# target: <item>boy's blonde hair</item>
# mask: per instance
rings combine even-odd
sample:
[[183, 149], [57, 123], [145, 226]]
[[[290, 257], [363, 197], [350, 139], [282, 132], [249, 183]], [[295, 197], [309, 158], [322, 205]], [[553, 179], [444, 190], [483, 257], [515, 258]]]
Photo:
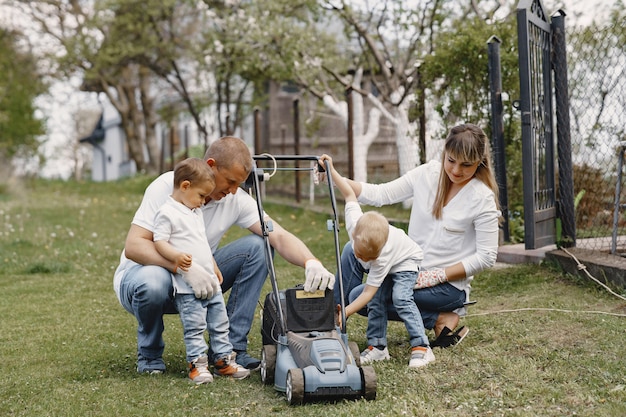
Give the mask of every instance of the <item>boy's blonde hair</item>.
[[389, 233], [389, 224], [386, 218], [378, 212], [372, 211], [368, 211], [359, 218], [353, 232], [353, 246], [359, 254], [372, 259], [377, 259], [387, 241]]
[[176, 164], [174, 171], [174, 188], [179, 188], [183, 181], [187, 180], [192, 184], [196, 184], [205, 182], [209, 182], [215, 187], [215, 179], [214, 174], [207, 162], [199, 158], [188, 158]]

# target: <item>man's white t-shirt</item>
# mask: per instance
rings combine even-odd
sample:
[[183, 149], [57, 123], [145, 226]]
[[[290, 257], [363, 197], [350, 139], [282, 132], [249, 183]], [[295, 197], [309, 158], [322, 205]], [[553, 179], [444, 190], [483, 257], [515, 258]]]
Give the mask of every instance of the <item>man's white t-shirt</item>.
[[[211, 201], [202, 207], [202, 211], [207, 239], [212, 252], [215, 253], [222, 237], [231, 226], [236, 225], [247, 229], [260, 220], [256, 201], [242, 189], [238, 188], [235, 194], [229, 194], [217, 201]], [[154, 233], [154, 222], [155, 216], [160, 207], [164, 204], [173, 191], [173, 171], [169, 171], [156, 178], [146, 189], [140, 206], [134, 216], [132, 223]], [[119, 298], [120, 283], [127, 269], [136, 263], [126, 258], [124, 251], [122, 251], [119, 265], [114, 276], [114, 289]]]

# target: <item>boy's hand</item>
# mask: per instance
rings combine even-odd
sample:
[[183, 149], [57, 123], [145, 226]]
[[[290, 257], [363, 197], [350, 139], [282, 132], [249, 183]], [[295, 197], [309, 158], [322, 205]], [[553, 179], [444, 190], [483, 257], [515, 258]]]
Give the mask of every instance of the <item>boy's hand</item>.
[[342, 329], [342, 325], [341, 310], [341, 306], [339, 303], [336, 307], [335, 316], [335, 322], [337, 326], [341, 329]]
[[180, 253], [176, 258], [176, 264], [177, 270], [188, 271], [192, 263], [192, 256], [189, 254], [184, 253]]
[[221, 285], [223, 282], [223, 276], [221, 272], [217, 266], [215, 267], [215, 271], [219, 284]]

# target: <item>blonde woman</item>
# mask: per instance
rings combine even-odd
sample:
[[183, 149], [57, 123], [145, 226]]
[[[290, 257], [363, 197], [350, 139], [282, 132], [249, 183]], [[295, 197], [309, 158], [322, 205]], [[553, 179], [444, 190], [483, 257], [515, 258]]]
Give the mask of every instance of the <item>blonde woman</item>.
[[[493, 266], [497, 258], [499, 219], [501, 215], [498, 204], [498, 189], [492, 169], [488, 138], [480, 127], [472, 124], [462, 124], [451, 129], [445, 143], [441, 161], [432, 161], [415, 168], [398, 179], [380, 185], [349, 181], [360, 203], [379, 207], [412, 199], [412, 206], [407, 234], [423, 249], [424, 257], [414, 290], [414, 299], [422, 316], [425, 328], [434, 330], [436, 339], [431, 346], [447, 347], [459, 343], [468, 332], [467, 326], [456, 329], [469, 297], [473, 275]], [[366, 271], [356, 260], [352, 248], [348, 242], [342, 253], [342, 267], [346, 304], [356, 298], [363, 290], [362, 280]], [[367, 340], [386, 338], [386, 319], [397, 319], [392, 303], [387, 303], [389, 312], [378, 317], [369, 315]], [[370, 346], [364, 353], [367, 357], [366, 361], [384, 360], [389, 358], [388, 350]], [[335, 290], [335, 301], [339, 302], [339, 292]]]

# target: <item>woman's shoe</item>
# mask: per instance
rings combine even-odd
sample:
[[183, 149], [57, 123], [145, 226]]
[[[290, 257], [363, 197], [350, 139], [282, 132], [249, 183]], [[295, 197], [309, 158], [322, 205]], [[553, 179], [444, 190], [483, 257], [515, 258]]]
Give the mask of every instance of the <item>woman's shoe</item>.
[[469, 328], [465, 326], [462, 326], [455, 331], [450, 330], [448, 327], [444, 327], [438, 337], [431, 343], [430, 342], [431, 347], [448, 348], [457, 345], [466, 337], [469, 332]]

